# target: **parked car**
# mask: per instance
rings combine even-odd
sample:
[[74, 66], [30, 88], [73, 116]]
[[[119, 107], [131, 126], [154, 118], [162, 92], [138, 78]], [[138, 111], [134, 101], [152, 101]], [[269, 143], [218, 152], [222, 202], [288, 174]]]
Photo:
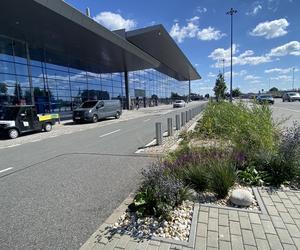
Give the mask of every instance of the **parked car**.
[[183, 100], [176, 100], [173, 104], [173, 108], [181, 108], [186, 106], [186, 102]]
[[38, 115], [35, 106], [28, 105], [24, 106], [0, 106], [0, 133], [5, 133], [9, 138], [13, 139], [17, 138], [21, 134], [23, 134], [28, 132], [39, 131], [43, 130], [47, 132], [51, 131], [53, 126], [58, 118], [58, 114]]
[[120, 100], [99, 100], [101, 101], [94, 100], [90, 100], [92, 101], [87, 101], [81, 104], [79, 108], [75, 109], [73, 112], [73, 121], [76, 122], [85, 121], [96, 122], [100, 119], [103, 119], [109, 117], [114, 117], [118, 120], [122, 113], [122, 110]]
[[296, 101], [300, 101], [300, 94], [297, 92], [287, 92], [283, 94], [282, 99], [283, 102], [287, 101], [289, 102], [293, 101], [291, 102]]
[[270, 104], [274, 104], [274, 98], [270, 95], [259, 95], [257, 98], [257, 102], [260, 104], [267, 104], [265, 103]]

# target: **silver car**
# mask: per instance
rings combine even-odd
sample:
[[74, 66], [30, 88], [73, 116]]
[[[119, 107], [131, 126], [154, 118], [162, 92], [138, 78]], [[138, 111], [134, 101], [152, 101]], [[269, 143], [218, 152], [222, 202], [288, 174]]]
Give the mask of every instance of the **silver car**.
[[176, 100], [173, 104], [173, 108], [182, 108], [186, 106], [186, 102], [183, 100]]
[[293, 101], [291, 102], [296, 101], [300, 101], [300, 94], [297, 92], [287, 92], [283, 94], [282, 98], [283, 102], [287, 101], [289, 102]]

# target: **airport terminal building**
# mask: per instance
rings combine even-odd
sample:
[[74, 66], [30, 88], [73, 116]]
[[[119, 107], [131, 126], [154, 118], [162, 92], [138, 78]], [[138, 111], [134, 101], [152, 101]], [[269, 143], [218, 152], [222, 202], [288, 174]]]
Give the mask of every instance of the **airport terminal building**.
[[190, 81], [202, 78], [201, 77], [161, 24], [127, 32], [124, 30], [110, 31], [86, 15], [60, 0], [1, 0], [0, 8], [0, 105], [15, 104], [35, 104], [39, 113], [56, 112], [63, 114], [69, 112], [85, 100], [106, 99], [120, 99], [124, 108], [132, 108], [137, 101], [143, 106], [147, 107], [163, 103], [169, 103], [175, 98], [188, 98], [190, 91]]

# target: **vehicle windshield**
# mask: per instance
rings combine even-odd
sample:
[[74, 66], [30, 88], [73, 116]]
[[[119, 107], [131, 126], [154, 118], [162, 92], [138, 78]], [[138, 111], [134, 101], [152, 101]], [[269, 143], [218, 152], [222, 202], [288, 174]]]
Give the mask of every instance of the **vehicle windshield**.
[[288, 93], [289, 96], [298, 96], [300, 94], [298, 93]]
[[17, 116], [20, 109], [20, 107], [1, 107], [0, 105], [0, 120], [15, 120]]
[[84, 102], [83, 105], [82, 103], [80, 107], [83, 108], [90, 108], [94, 107], [97, 103], [99, 101], [86, 101], [88, 102]]
[[260, 96], [260, 98], [272, 98], [272, 96], [268, 95], [262, 95], [264, 96]]
[[176, 100], [175, 103], [182, 103], [184, 101], [182, 100]]

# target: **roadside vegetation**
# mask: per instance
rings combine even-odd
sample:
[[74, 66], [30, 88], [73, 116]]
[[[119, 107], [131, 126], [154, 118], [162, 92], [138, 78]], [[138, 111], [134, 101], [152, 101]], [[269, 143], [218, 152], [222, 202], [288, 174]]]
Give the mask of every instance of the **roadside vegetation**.
[[273, 122], [271, 109], [266, 105], [258, 105], [254, 104], [250, 106], [241, 102], [237, 103], [219, 102], [209, 102], [194, 131], [190, 133], [182, 133], [183, 140], [179, 148], [166, 156], [156, 164], [143, 172], [143, 182], [135, 197], [134, 201], [130, 208], [140, 216], [154, 215], [159, 218], [168, 219], [170, 211], [187, 199], [195, 198], [195, 193], [210, 192], [214, 193], [219, 200], [228, 196], [230, 190], [235, 185], [252, 186], [271, 185], [277, 187], [287, 185], [293, 188], [300, 188], [300, 124], [295, 123], [292, 128], [281, 130], [278, 125]]

